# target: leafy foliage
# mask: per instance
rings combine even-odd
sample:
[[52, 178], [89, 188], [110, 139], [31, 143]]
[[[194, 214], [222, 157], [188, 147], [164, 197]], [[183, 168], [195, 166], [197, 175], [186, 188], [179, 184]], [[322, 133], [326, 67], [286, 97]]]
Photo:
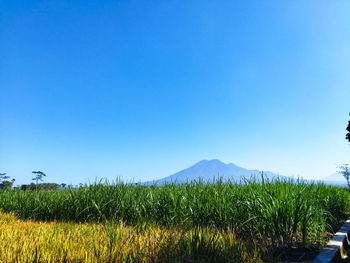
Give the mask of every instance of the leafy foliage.
[[148, 224], [169, 227], [180, 227], [184, 229], [209, 227], [219, 230], [231, 230], [240, 238], [279, 248], [289, 248], [295, 245], [319, 242], [328, 238], [327, 233], [340, 226], [338, 224], [350, 207], [349, 193], [346, 189], [319, 183], [315, 184], [306, 183], [302, 181], [284, 180], [269, 181], [264, 179], [251, 181], [241, 185], [237, 184], [218, 182], [214, 184], [193, 183], [180, 185], [169, 184], [161, 187], [136, 185], [114, 184], [105, 184], [99, 183], [84, 186], [78, 189], [71, 189], [47, 191], [1, 191], [0, 196], [0, 208], [5, 212], [13, 212], [21, 218], [48, 221], [55, 220], [71, 222], [104, 222], [112, 220], [134, 226]]

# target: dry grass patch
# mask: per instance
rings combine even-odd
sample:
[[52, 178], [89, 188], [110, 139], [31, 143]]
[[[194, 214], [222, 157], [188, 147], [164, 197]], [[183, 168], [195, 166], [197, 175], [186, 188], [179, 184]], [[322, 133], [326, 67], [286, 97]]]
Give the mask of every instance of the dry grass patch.
[[257, 257], [247, 251], [244, 245], [238, 241], [233, 233], [222, 231], [218, 232], [207, 229], [200, 229], [185, 231], [153, 226], [140, 226], [136, 227], [126, 226], [121, 223], [114, 223], [108, 222], [103, 224], [87, 223], [69, 223], [24, 221], [17, 218], [12, 214], [0, 213], [0, 242], [7, 245], [0, 246], [0, 262], [7, 262], [257, 262]]

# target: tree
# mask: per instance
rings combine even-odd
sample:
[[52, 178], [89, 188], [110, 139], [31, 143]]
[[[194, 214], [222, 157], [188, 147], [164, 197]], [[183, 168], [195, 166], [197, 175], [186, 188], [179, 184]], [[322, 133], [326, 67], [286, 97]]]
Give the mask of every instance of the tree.
[[10, 176], [7, 176], [6, 173], [0, 173], [0, 189], [11, 188], [15, 180], [16, 179], [11, 179], [11, 181], [10, 181], [6, 179], [10, 179]]
[[[343, 175], [347, 182], [348, 187], [350, 190], [350, 168], [348, 164], [344, 164], [340, 166], [337, 167], [340, 169], [338, 172], [339, 173], [342, 175]], [[348, 121], [348, 125], [346, 129], [349, 132], [346, 135], [345, 139], [349, 141], [350, 143], [350, 121]], [[350, 112], [349, 115], [350, 117]]]
[[38, 185], [38, 181], [43, 181], [42, 177], [43, 178], [45, 175], [46, 177], [46, 174], [40, 171], [32, 171], [33, 175], [34, 173], [34, 178], [31, 179], [36, 182], [36, 189]]
[[337, 172], [341, 174], [342, 174], [346, 180], [347, 182], [348, 187], [350, 190], [350, 168], [348, 164], [343, 164], [345, 165], [339, 166], [340, 171]]
[[10, 176], [7, 176], [6, 173], [0, 173], [0, 183], [1, 183], [5, 180], [10, 178]]
[[[341, 174], [342, 174], [346, 180], [347, 182], [348, 187], [350, 190], [350, 168], [348, 164], [342, 164], [344, 165], [337, 167], [341, 170], [337, 172]], [[349, 141], [350, 143], [350, 121], [348, 121], [348, 125], [346, 129], [349, 132], [346, 135], [345, 139]], [[349, 115], [350, 117], [350, 112]]]
[[[348, 121], [348, 125], [346, 130], [349, 132], [346, 134], [346, 138], [350, 143], [350, 121]], [[349, 115], [350, 117], [350, 114]]]
[[15, 179], [10, 180], [12, 181], [3, 181], [1, 185], [0, 186], [2, 188], [12, 188], [13, 184], [15, 180]]

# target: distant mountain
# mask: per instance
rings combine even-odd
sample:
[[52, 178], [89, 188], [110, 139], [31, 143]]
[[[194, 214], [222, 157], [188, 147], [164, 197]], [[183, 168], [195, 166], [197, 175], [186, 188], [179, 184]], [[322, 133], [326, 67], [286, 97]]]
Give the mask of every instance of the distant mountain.
[[344, 176], [338, 173], [334, 173], [330, 175], [321, 179], [321, 180], [326, 181], [341, 181], [345, 183], [346, 181], [344, 177], [342, 177]]
[[330, 175], [321, 179], [320, 181], [327, 184], [332, 185], [343, 186], [347, 187], [347, 183], [346, 180], [341, 174], [337, 173], [334, 173]]
[[[221, 178], [224, 182], [228, 180], [239, 182], [244, 178], [250, 179], [253, 176], [260, 177], [262, 171], [256, 170], [249, 170], [238, 166], [232, 163], [226, 164], [216, 159], [211, 160], [203, 160], [186, 169], [180, 171], [174, 174], [159, 180], [151, 181], [143, 183], [145, 185], [162, 185], [168, 183], [184, 183], [188, 182], [201, 180], [204, 182], [212, 181]], [[272, 179], [278, 177], [283, 177], [268, 171], [266, 173], [264, 170], [264, 174], [267, 178]]]

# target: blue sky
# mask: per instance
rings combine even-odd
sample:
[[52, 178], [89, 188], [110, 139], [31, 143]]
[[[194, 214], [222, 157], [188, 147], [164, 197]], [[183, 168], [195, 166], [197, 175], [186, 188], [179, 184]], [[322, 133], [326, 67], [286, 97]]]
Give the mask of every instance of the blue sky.
[[216, 158], [247, 168], [273, 171], [285, 175], [302, 176], [306, 178], [321, 178], [335, 172], [337, 164], [349, 163], [350, 147], [345, 140], [345, 130], [350, 109], [350, 1], [100, 1], [61, 1], [0, 1], [0, 171], [16, 178], [18, 183], [30, 182], [32, 170], [41, 170], [47, 173], [46, 181], [76, 184], [103, 177], [113, 180], [117, 177], [127, 180], [151, 180], [167, 176], [191, 165], [199, 160]]

